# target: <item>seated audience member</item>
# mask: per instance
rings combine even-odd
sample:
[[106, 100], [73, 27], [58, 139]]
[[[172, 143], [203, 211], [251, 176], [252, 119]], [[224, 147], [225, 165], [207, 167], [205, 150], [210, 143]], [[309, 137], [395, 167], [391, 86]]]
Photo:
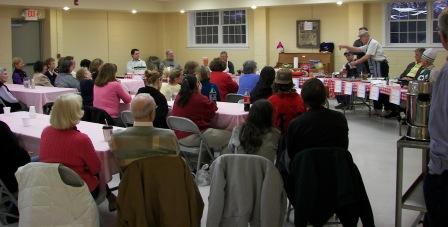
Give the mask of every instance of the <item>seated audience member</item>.
[[82, 68], [84, 68], [89, 69], [91, 62], [91, 61], [87, 59], [83, 59], [82, 61], [81, 59], [80, 66]]
[[93, 98], [94, 82], [98, 74], [99, 70], [99, 69], [104, 63], [101, 59], [97, 58], [91, 62], [88, 72], [89, 70], [90, 74], [90, 79], [84, 79], [80, 81], [80, 91], [83, 101], [83, 106], [93, 106]]
[[103, 59], [97, 58], [93, 60], [90, 65], [89, 70], [91, 74], [93, 80], [95, 80], [99, 72], [100, 67], [104, 64], [104, 61], [102, 60]]
[[165, 51], [166, 57], [166, 59], [161, 62], [160, 67], [163, 71], [165, 68], [176, 69], [181, 69], [181, 66], [177, 63], [176, 63], [174, 59], [175, 57], [174, 51], [170, 49], [169, 49]]
[[[14, 96], [9, 90], [5, 83], [7, 82], [8, 78], [8, 74], [5, 68], [0, 67], [0, 98], [3, 103], [8, 107], [11, 107], [11, 112], [13, 112], [20, 111], [24, 109], [22, 105]], [[0, 112], [3, 113], [3, 107], [0, 103]]]
[[[53, 105], [50, 117], [50, 125], [44, 129], [41, 136], [40, 151], [40, 161], [47, 163], [60, 163], [70, 168], [78, 174], [86, 183], [94, 199], [98, 196], [100, 189], [99, 182], [100, 184], [99, 175], [101, 168], [101, 163], [96, 153], [91, 140], [87, 135], [77, 130], [76, 126], [80, 121], [83, 115], [81, 97], [75, 94], [65, 94], [58, 97]], [[116, 199], [106, 185], [107, 193], [107, 198], [109, 202], [109, 210], [112, 211], [116, 209]]]
[[72, 71], [74, 70], [75, 66], [75, 61], [70, 58], [65, 57], [61, 62], [61, 65], [59, 65], [59, 72], [55, 80], [55, 86], [57, 87], [70, 88], [76, 88], [79, 92], [80, 88], [80, 85], [78, 80], [72, 75]]
[[210, 100], [210, 93], [212, 90], [213, 89], [216, 93], [216, 101], [221, 101], [219, 90], [217, 86], [215, 84], [211, 83], [210, 82], [210, 70], [205, 66], [200, 66], [199, 69], [199, 73], [198, 77], [202, 85], [201, 94], [209, 98]]
[[169, 111], [167, 101], [164, 95], [159, 91], [162, 85], [160, 72], [156, 71], [151, 71], [147, 70], [145, 73], [145, 80], [146, 86], [139, 89], [137, 94], [146, 93], [150, 95], [154, 99], [156, 107], [155, 112], [155, 119], [152, 120], [154, 127], [161, 128], [168, 128], [166, 121], [167, 116]]
[[65, 59], [63, 60], [70, 60], [72, 62], [73, 66], [73, 68], [71, 72], [70, 73], [74, 79], [75, 77], [76, 79], [76, 72], [75, 70], [76, 66], [76, 62], [73, 56], [67, 56], [63, 58]]
[[228, 59], [228, 53], [226, 51], [222, 51], [220, 54], [220, 59], [226, 63], [226, 68], [225, 72], [227, 72], [233, 75], [234, 74], [235, 74], [234, 64], [230, 61]]
[[[131, 101], [131, 109], [134, 119], [134, 123], [133, 127], [129, 127], [112, 135], [111, 144], [111, 151], [114, 152], [122, 168], [125, 167], [135, 160], [156, 155], [174, 155], [179, 153], [179, 148], [177, 139], [172, 130], [158, 128], [153, 125], [154, 120], [157, 114], [156, 109], [157, 105], [151, 95], [146, 93], [140, 93]], [[152, 73], [156, 73], [159, 75], [157, 71], [152, 71]]]
[[55, 80], [57, 76], [56, 69], [56, 62], [54, 58], [49, 58], [45, 60], [45, 64], [47, 68], [47, 72], [46, 70], [45, 74], [48, 78], [53, 86], [55, 86]]
[[423, 53], [425, 50], [425, 48], [418, 48], [413, 52], [415, 53], [414, 58], [415, 58], [415, 62], [410, 63], [402, 73], [400, 76], [400, 79], [407, 80], [414, 80], [417, 74], [418, 76], [423, 68], [421, 66], [422, 57]]
[[87, 68], [83, 67], [79, 69], [76, 73], [76, 79], [80, 81], [80, 82], [87, 79], [91, 80], [92, 78], [92, 76], [90, 72]]
[[[226, 130], [214, 129], [210, 127], [210, 123], [215, 115], [217, 108], [216, 104], [200, 93], [200, 83], [194, 75], [187, 75], [183, 80], [179, 94], [176, 98], [172, 112], [172, 116], [183, 117], [191, 120], [200, 128], [210, 147], [216, 149], [215, 151], [223, 150], [222, 153], [227, 153], [227, 148], [231, 134], [231, 133]], [[179, 143], [185, 146], [198, 146], [200, 140], [199, 136], [184, 132], [176, 132], [177, 138], [179, 139]]]
[[135, 73], [139, 72], [144, 71], [147, 69], [146, 64], [143, 60], [140, 59], [140, 53], [139, 49], [132, 49], [131, 52], [132, 60], [128, 61], [127, 66], [127, 73]]
[[160, 92], [165, 96], [167, 100], [174, 100], [181, 88], [180, 82], [181, 83], [183, 78], [182, 71], [177, 69], [170, 69], [168, 75], [168, 83], [163, 83], [160, 89]]
[[422, 69], [419, 74], [417, 74], [416, 80], [421, 81], [428, 81], [435, 82], [437, 78], [440, 71], [436, 69], [434, 65], [433, 64], [437, 56], [437, 51], [431, 48], [427, 49], [426, 49], [422, 55], [422, 59], [421, 64]]
[[148, 58], [147, 65], [147, 70], [154, 71], [159, 71], [157, 72], [162, 73], [162, 69], [160, 67], [161, 62], [159, 58], [160, 57], [155, 56], [151, 56]]
[[211, 61], [209, 67], [211, 71], [210, 78], [210, 82], [218, 86], [219, 92], [221, 97], [221, 101], [225, 101], [226, 99], [226, 95], [229, 93], [236, 93], [238, 90], [238, 84], [234, 81], [233, 80], [229, 74], [225, 72], [223, 72], [226, 68], [226, 63], [219, 58], [216, 58]]
[[302, 87], [301, 94], [304, 102], [308, 109], [308, 111], [296, 118], [290, 123], [286, 137], [287, 137], [287, 148], [290, 159], [294, 161], [294, 156], [301, 151], [309, 148], [328, 147], [339, 147], [344, 149], [348, 149], [348, 128], [347, 121], [344, 115], [341, 113], [324, 107], [326, 100], [326, 91], [325, 87], [321, 81], [315, 78], [306, 81]]
[[278, 145], [280, 137], [280, 131], [273, 126], [273, 108], [271, 103], [263, 98], [254, 103], [251, 107], [246, 121], [242, 126], [238, 126], [234, 128], [229, 144], [229, 150], [234, 153], [241, 154], [253, 154], [262, 156], [274, 162], [277, 152]]
[[27, 151], [22, 147], [21, 147], [17, 138], [13, 132], [12, 132], [7, 124], [0, 120], [0, 137], [2, 140], [2, 146], [0, 154], [0, 178], [3, 182], [9, 191], [14, 194], [14, 193], [18, 192], [18, 187], [16, 179], [14, 175], [18, 168], [30, 162], [30, 157]]
[[193, 61], [188, 61], [187, 63], [186, 61], [183, 72], [185, 74], [193, 75], [191, 74], [196, 74], [198, 72], [199, 64], [197, 62]]
[[257, 67], [257, 63], [251, 60], [249, 61], [244, 62], [243, 67], [243, 74], [239, 79], [239, 87], [238, 94], [243, 95], [247, 92], [249, 94], [250, 94], [256, 85], [259, 80], [260, 76], [256, 74]]
[[44, 74], [47, 70], [47, 68], [42, 61], [38, 61], [34, 63], [33, 67], [34, 73], [32, 77], [36, 86], [42, 86], [53, 87], [49, 78], [45, 75]]
[[281, 130], [282, 134], [286, 133], [289, 124], [291, 120], [298, 116], [306, 111], [305, 106], [301, 97], [294, 88], [294, 84], [292, 80], [292, 71], [288, 69], [280, 69], [277, 73], [274, 81], [273, 88], [273, 95], [267, 99], [273, 104], [274, 110], [274, 126]]
[[268, 99], [272, 94], [272, 85], [274, 81], [275, 77], [275, 71], [273, 67], [269, 66], [264, 66], [260, 73], [260, 78], [257, 83], [255, 87], [250, 94], [251, 103], [253, 103], [258, 100], [261, 99]]
[[88, 69], [84, 67], [81, 67], [76, 73], [76, 78], [80, 83], [80, 92], [83, 102], [83, 106], [92, 106], [93, 104], [93, 83], [92, 76]]
[[[355, 59], [355, 55], [349, 51], [348, 50], [344, 52], [344, 56], [346, 57], [347, 62], [342, 70], [341, 74], [345, 76], [347, 78], [355, 78], [359, 77], [359, 71], [356, 66], [353, 66], [349, 63], [352, 63]], [[340, 94], [341, 95], [336, 95], [336, 98], [339, 104], [340, 105], [335, 106], [336, 109], [342, 109], [348, 106], [350, 103], [351, 98], [350, 95]]]
[[120, 117], [120, 100], [122, 100], [124, 104], [128, 104], [132, 99], [130, 95], [125, 91], [120, 82], [116, 80], [117, 66], [111, 63], [106, 63], [101, 67], [98, 75], [95, 80], [94, 84], [93, 101], [93, 106], [97, 108], [101, 109], [107, 112], [114, 120], [114, 125], [123, 127], [124, 125]]
[[12, 59], [12, 62], [14, 70], [12, 75], [12, 79], [14, 84], [23, 84], [24, 79], [29, 77], [23, 69], [24, 65], [25, 66], [24, 62], [21, 58], [17, 58], [17, 57]]

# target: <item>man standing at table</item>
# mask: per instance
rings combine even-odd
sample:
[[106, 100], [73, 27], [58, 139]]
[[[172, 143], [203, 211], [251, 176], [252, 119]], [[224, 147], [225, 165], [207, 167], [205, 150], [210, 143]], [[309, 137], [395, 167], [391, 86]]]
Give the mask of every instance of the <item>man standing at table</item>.
[[[365, 74], [369, 73], [369, 67], [368, 62], [363, 62], [365, 63], [360, 64], [356, 67], [358, 71], [358, 74], [362, 74], [361, 73]], [[364, 46], [364, 45], [360, 38], [358, 36], [358, 39], [354, 41], [353, 46], [356, 47], [360, 47]], [[363, 52], [358, 52], [353, 54], [356, 55], [356, 59], [361, 59], [366, 54]], [[358, 31], [360, 30], [364, 30], [368, 31], [369, 30], [365, 27], [360, 27]]]
[[226, 62], [226, 67], [227, 65], [226, 72], [227, 72], [233, 75], [234, 74], [235, 74], [234, 66], [232, 62], [228, 60], [228, 53], [226, 51], [222, 51], [220, 54], [220, 59], [225, 62]]
[[[424, 194], [427, 211], [424, 223], [431, 227], [437, 227], [448, 226], [448, 220], [446, 217], [448, 213], [448, 63], [445, 63], [436, 81], [433, 86], [432, 96], [429, 119], [429, 132], [431, 136], [430, 145], [430, 151], [429, 172], [426, 176], [424, 182]], [[439, 35], [444, 48], [448, 51], [448, 9], [444, 9], [440, 15], [438, 21]]]
[[[355, 66], [363, 63], [367, 61], [369, 66], [369, 70], [372, 77], [381, 77], [388, 78], [389, 71], [389, 67], [388, 62], [384, 54], [383, 49], [380, 43], [376, 40], [370, 37], [369, 31], [365, 29], [361, 28], [358, 33], [358, 35], [364, 46], [358, 47], [353, 47], [345, 45], [339, 45], [339, 49], [343, 48], [347, 49], [352, 52], [363, 52], [366, 54], [359, 59], [350, 63], [351, 66]], [[379, 115], [382, 111], [384, 103], [384, 97], [378, 101], [374, 101], [375, 114]]]
[[166, 59], [161, 62], [160, 69], [162, 70], [168, 67], [172, 68], [181, 69], [181, 66], [177, 63], [176, 63], [174, 59], [175, 57], [174, 51], [170, 49], [166, 50]]
[[127, 73], [132, 73], [143, 72], [147, 69], [146, 64], [143, 60], [140, 59], [140, 53], [139, 49], [132, 49], [131, 52], [132, 60], [130, 60], [127, 64]]
[[160, 155], [175, 155], [179, 153], [179, 147], [177, 138], [172, 130], [156, 128], [152, 125], [156, 114], [156, 104], [152, 96], [146, 93], [142, 93], [135, 96], [131, 103], [131, 108], [132, 114], [135, 120], [133, 127], [129, 127], [122, 131], [113, 134], [110, 142], [111, 148], [119, 162], [120, 167], [124, 168], [125, 167], [135, 160], [151, 156]]

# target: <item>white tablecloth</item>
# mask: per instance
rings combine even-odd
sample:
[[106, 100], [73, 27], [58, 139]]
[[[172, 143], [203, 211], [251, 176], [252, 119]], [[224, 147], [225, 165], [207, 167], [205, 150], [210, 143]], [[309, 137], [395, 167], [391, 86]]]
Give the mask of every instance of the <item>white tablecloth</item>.
[[[31, 125], [27, 127], [23, 126], [22, 118], [29, 117], [29, 112], [16, 112], [8, 115], [0, 114], [0, 120], [6, 123], [14, 133], [18, 136], [19, 140], [28, 152], [29, 152], [33, 155], [38, 155], [39, 151], [41, 136], [43, 129], [50, 125], [49, 121], [50, 115], [37, 114], [36, 118], [30, 120]], [[118, 172], [118, 168], [111, 152], [110, 152], [108, 143], [104, 139], [102, 128], [104, 125], [82, 121], [77, 125], [77, 129], [81, 132], [87, 134], [91, 140], [98, 156], [102, 164], [102, 169], [101, 174], [104, 178], [106, 182], [110, 181], [112, 179], [112, 175]], [[114, 127], [114, 129], [119, 129], [118, 127]]]
[[122, 85], [124, 89], [130, 93], [131, 94], [136, 94], [139, 88], [144, 87], [145, 85], [143, 79], [118, 79]]
[[61, 94], [75, 93], [78, 91], [73, 88], [65, 88], [51, 87], [37, 86], [33, 89], [29, 88], [25, 88], [23, 85], [15, 84], [7, 84], [7, 86], [11, 92], [18, 100], [22, 102], [28, 106], [35, 106], [37, 113], [43, 113], [43, 105], [50, 102], [54, 102], [58, 96], [63, 95]]
[[[244, 104], [235, 103], [221, 102], [217, 102], [218, 109], [214, 118], [211, 123], [211, 128], [221, 129], [225, 129], [229, 131], [233, 131], [233, 128], [244, 123], [248, 113], [244, 111]], [[174, 102], [172, 101], [168, 101], [168, 105], [172, 107]]]

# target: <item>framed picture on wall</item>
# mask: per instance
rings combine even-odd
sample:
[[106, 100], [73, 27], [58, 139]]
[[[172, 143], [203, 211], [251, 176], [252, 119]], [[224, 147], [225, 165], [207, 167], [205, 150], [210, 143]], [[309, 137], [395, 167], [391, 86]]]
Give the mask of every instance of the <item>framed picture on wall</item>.
[[297, 38], [297, 47], [300, 48], [319, 48], [320, 42], [320, 20], [299, 20], [296, 22]]

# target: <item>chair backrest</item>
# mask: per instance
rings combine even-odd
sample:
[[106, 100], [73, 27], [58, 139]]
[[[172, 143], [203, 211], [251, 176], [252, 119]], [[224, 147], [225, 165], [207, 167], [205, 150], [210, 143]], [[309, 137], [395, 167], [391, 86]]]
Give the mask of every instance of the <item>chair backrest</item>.
[[236, 103], [240, 102], [238, 101], [243, 99], [243, 96], [239, 94], [230, 93], [226, 95], [226, 102]]
[[109, 125], [114, 125], [114, 121], [110, 115], [104, 110], [91, 106], [84, 106], [84, 115], [81, 120], [84, 121], [86, 121], [94, 123], [105, 124], [105, 119]]
[[194, 122], [187, 118], [171, 116], [170, 115], [167, 119], [167, 122], [168, 126], [170, 129], [179, 131], [191, 133], [200, 135], [201, 133], [200, 129], [198, 127]]
[[126, 111], [122, 111], [121, 114], [121, 119], [123, 123], [124, 123], [126, 127], [131, 126], [133, 126], [134, 122], [134, 118], [131, 111], [127, 110]]
[[0, 224], [8, 224], [8, 217], [11, 218], [17, 218], [18, 220], [18, 215], [13, 212], [14, 208], [14, 207], [18, 207], [17, 200], [12, 193], [8, 190], [6, 186], [0, 178]]
[[0, 97], [0, 104], [2, 107], [6, 107], [6, 105]]

